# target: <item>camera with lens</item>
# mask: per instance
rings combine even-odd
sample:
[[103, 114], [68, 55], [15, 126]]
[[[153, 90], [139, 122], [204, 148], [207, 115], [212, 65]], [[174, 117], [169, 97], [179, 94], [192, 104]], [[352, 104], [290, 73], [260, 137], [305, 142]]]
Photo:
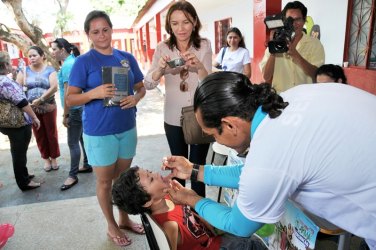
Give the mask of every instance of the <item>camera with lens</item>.
[[281, 13], [277, 15], [268, 16], [263, 20], [269, 30], [275, 30], [273, 37], [273, 39], [268, 42], [268, 49], [271, 54], [279, 53], [283, 53], [288, 51], [288, 43], [294, 38], [295, 34], [293, 23], [294, 23], [294, 19], [289, 16], [286, 20]]

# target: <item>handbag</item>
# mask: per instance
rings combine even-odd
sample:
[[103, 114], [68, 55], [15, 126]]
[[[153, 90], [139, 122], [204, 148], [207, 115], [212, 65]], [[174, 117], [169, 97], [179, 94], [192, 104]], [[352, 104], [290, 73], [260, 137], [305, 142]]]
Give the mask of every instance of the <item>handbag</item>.
[[227, 47], [224, 47], [223, 52], [222, 50], [221, 63], [220, 64], [215, 67], [215, 68], [220, 69], [222, 69], [222, 66], [224, 55], [226, 51]]
[[39, 105], [31, 105], [32, 108], [35, 113], [40, 114], [45, 114], [51, 112], [55, 110], [57, 106], [56, 107], [56, 102], [54, 96], [54, 95], [50, 97], [41, 104]]
[[214, 137], [207, 134], [203, 132], [196, 119], [194, 112], [194, 107], [192, 106], [186, 106], [188, 107], [183, 107], [181, 113], [181, 124], [184, 136], [185, 142], [188, 144], [205, 144], [210, 143], [215, 141]]
[[18, 107], [9, 101], [5, 100], [0, 100], [0, 111], [1, 109], [0, 116], [0, 127], [3, 128], [19, 128], [23, 126], [27, 125], [27, 123], [25, 119], [23, 111]]

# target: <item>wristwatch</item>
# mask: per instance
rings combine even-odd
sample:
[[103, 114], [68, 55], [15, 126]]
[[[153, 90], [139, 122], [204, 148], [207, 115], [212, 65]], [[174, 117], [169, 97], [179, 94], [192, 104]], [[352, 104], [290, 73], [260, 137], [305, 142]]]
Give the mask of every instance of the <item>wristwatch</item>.
[[200, 165], [198, 164], [193, 164], [193, 167], [190, 178], [191, 181], [197, 181], [199, 171]]

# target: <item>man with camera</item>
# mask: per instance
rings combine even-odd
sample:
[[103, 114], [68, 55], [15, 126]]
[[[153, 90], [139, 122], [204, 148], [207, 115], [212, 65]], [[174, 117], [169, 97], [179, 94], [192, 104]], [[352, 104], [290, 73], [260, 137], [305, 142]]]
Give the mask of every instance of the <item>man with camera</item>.
[[270, 41], [260, 64], [260, 66], [265, 82], [271, 83], [278, 93], [282, 92], [294, 86], [304, 83], [312, 83], [316, 73], [317, 68], [325, 62], [325, 54], [324, 49], [320, 41], [307, 35], [303, 30], [307, 14], [307, 9], [300, 1], [294, 1], [286, 4], [281, 14], [281, 25], [278, 25], [278, 18], [272, 17], [265, 18], [265, 22], [270, 30]]

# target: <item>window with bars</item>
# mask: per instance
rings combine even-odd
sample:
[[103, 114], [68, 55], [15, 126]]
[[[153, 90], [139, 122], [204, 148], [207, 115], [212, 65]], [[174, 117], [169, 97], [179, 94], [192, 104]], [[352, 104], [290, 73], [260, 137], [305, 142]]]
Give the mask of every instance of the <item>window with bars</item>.
[[376, 69], [376, 27], [375, 22], [376, 16], [376, 0], [349, 0], [349, 10], [348, 29], [346, 39], [346, 49], [344, 57], [345, 61], [348, 61], [350, 66], [354, 66], [369, 69]]
[[226, 18], [228, 19], [218, 20], [220, 21], [215, 21], [214, 26], [215, 24], [215, 53], [217, 54], [222, 47], [226, 46], [227, 42], [226, 39], [227, 39], [226, 35], [228, 30], [231, 26], [232, 20], [232, 18]]

